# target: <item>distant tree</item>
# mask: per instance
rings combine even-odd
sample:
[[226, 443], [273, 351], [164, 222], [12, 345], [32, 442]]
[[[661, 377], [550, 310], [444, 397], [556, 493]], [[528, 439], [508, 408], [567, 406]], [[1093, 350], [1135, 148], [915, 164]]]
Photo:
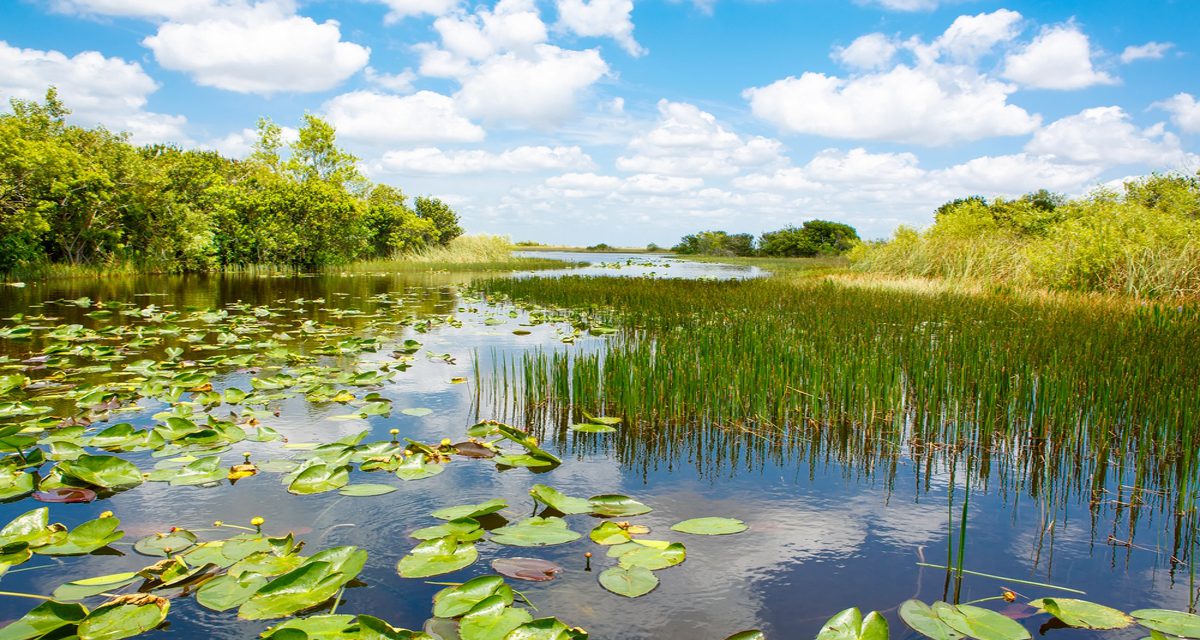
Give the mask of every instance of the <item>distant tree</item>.
[[783, 257], [812, 257], [820, 255], [842, 255], [859, 242], [859, 236], [854, 228], [846, 224], [822, 220], [811, 220], [803, 223], [802, 227], [798, 228], [790, 226], [780, 230], [764, 233], [759, 240], [759, 252], [764, 255]]
[[463, 229], [459, 225], [459, 219], [457, 214], [446, 204], [440, 200], [432, 197], [418, 196], [415, 202], [415, 210], [418, 217], [430, 221], [434, 226], [437, 233], [435, 242], [440, 245], [445, 245], [463, 233]]
[[657, 252], [662, 250], [656, 243], [651, 242], [646, 246], [646, 250], [650, 252]]
[[690, 255], [745, 256], [754, 255], [754, 237], [750, 234], [730, 234], [724, 231], [704, 231], [684, 236], [681, 240], [672, 250], [678, 253]]
[[368, 195], [365, 221], [367, 226], [371, 254], [377, 257], [387, 257], [397, 253], [404, 253], [417, 251], [437, 242], [438, 232], [433, 222], [418, 216], [406, 203], [407, 199], [400, 190], [392, 186], [379, 184], [373, 187]]

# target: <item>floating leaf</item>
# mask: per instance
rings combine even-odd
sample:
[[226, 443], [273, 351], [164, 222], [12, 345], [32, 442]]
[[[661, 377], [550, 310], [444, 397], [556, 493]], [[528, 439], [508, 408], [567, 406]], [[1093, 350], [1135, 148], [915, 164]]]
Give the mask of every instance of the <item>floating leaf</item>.
[[1069, 626], [1073, 627], [1093, 629], [1115, 629], [1127, 627], [1133, 623], [1133, 619], [1119, 610], [1082, 600], [1066, 598], [1044, 598], [1028, 603], [1033, 607], [1043, 610]]
[[527, 623], [513, 630], [506, 636], [505, 640], [587, 640], [588, 634], [581, 629], [573, 629], [555, 618], [540, 618]]
[[1140, 609], [1129, 613], [1140, 625], [1161, 633], [1188, 638], [1200, 638], [1200, 615], [1161, 609]]
[[582, 414], [588, 423], [612, 426], [618, 425], [622, 422], [622, 418], [618, 417], [600, 417], [594, 416], [584, 411]]
[[956, 631], [941, 620], [929, 606], [922, 602], [911, 598], [900, 605], [899, 614], [902, 620], [915, 631], [933, 640], [958, 640], [964, 636]]
[[197, 602], [204, 607], [216, 611], [223, 611], [239, 607], [243, 604], [269, 581], [269, 577], [253, 573], [244, 573], [239, 575], [227, 574], [219, 576], [200, 587], [196, 594]]
[[90, 485], [108, 488], [120, 488], [140, 485], [144, 479], [135, 465], [128, 461], [115, 456], [103, 455], [83, 455], [75, 460], [58, 462], [57, 468], [63, 476], [75, 479]]
[[445, 508], [431, 513], [432, 517], [445, 520], [453, 520], [461, 518], [479, 518], [483, 516], [498, 512], [508, 506], [504, 499], [496, 498], [477, 504], [463, 505]]
[[76, 625], [87, 616], [88, 610], [81, 605], [48, 601], [42, 603], [35, 607], [19, 619], [0, 629], [0, 637], [9, 640], [39, 638], [57, 629], [70, 625]]
[[65, 487], [34, 492], [32, 497], [38, 501], [48, 503], [84, 503], [93, 501], [96, 497], [95, 491], [85, 488]]
[[727, 637], [725, 640], [767, 640], [766, 635], [760, 630], [747, 630], [745, 631], [739, 632]]
[[541, 484], [536, 484], [529, 491], [530, 495], [536, 500], [566, 515], [591, 513], [592, 509], [591, 503], [585, 499], [566, 496], [554, 488]]
[[537, 582], [552, 581], [556, 575], [562, 572], [562, 567], [552, 562], [540, 559], [515, 557], [516, 558], [501, 558], [492, 561], [492, 569], [502, 575], [516, 579]]
[[653, 509], [627, 496], [610, 494], [591, 497], [589, 501], [593, 514], [605, 517], [627, 517], [649, 513]]
[[319, 604], [333, 597], [344, 582], [343, 575], [334, 571], [332, 563], [316, 561], [307, 563], [272, 580], [260, 588], [239, 608], [238, 617], [254, 620], [284, 617]]
[[599, 582], [605, 589], [616, 594], [632, 598], [639, 597], [653, 591], [659, 584], [658, 578], [650, 570], [643, 567], [624, 568], [620, 567], [612, 567], [602, 572], [599, 576]]
[[569, 426], [570, 430], [582, 433], [610, 433], [618, 431], [615, 427], [603, 424], [587, 423], [580, 424], [573, 424]]
[[52, 595], [57, 600], [81, 600], [94, 595], [114, 591], [138, 581], [140, 578], [136, 573], [128, 572], [100, 576], [68, 582], [55, 589]]
[[185, 550], [194, 545], [198, 539], [192, 532], [181, 529], [176, 529], [170, 532], [153, 534], [140, 539], [134, 543], [134, 550], [143, 555], [165, 557]]
[[955, 606], [942, 602], [935, 602], [932, 608], [939, 618], [958, 633], [980, 640], [1029, 640], [1031, 636], [1026, 629], [1014, 620], [996, 612], [976, 606], [964, 604]]
[[90, 553], [106, 546], [124, 537], [124, 532], [116, 530], [120, 524], [119, 520], [114, 517], [96, 519], [84, 522], [68, 533], [64, 540], [34, 549], [35, 553], [46, 555], [77, 555]]
[[480, 576], [457, 586], [449, 587], [438, 592], [434, 597], [433, 615], [442, 618], [454, 618], [466, 614], [481, 601], [494, 596], [498, 596], [507, 604], [512, 604], [514, 595], [512, 590], [500, 576]]
[[566, 521], [561, 518], [553, 517], [545, 518], [534, 516], [514, 524], [492, 530], [490, 540], [499, 544], [527, 547], [563, 544], [580, 538], [581, 534], [570, 530]]
[[630, 542], [631, 537], [629, 532], [615, 523], [610, 521], [606, 521], [597, 526], [590, 532], [589, 536], [592, 541], [601, 545], [618, 545]]
[[641, 548], [630, 550], [619, 557], [619, 565], [625, 568], [642, 567], [652, 570], [658, 570], [681, 564], [686, 558], [686, 551], [684, 545], [678, 543], [674, 543], [663, 549], [642, 546]]
[[398, 562], [397, 569], [400, 575], [407, 578], [423, 578], [453, 572], [473, 564], [478, 558], [478, 553], [473, 543], [461, 543], [452, 536], [422, 542]]
[[715, 517], [703, 517], [682, 521], [670, 527], [674, 531], [698, 535], [726, 535], [740, 533], [748, 529], [744, 522], [733, 518]]
[[306, 495], [321, 493], [337, 489], [346, 485], [349, 481], [349, 468], [345, 466], [335, 466], [318, 463], [309, 466], [299, 473], [288, 486], [288, 491], [293, 494]]
[[888, 626], [886, 620], [876, 612], [871, 612], [865, 619], [857, 608], [850, 608], [840, 612], [827, 621], [817, 636], [817, 640], [888, 640]]
[[396, 491], [396, 487], [390, 485], [380, 484], [353, 484], [342, 487], [339, 491], [339, 494], [344, 496], [359, 497], [367, 497], [383, 495]]
[[484, 532], [479, 522], [472, 518], [459, 518], [437, 526], [423, 528], [412, 532], [411, 537], [421, 540], [430, 540], [450, 536], [455, 536], [462, 542], [470, 542], [481, 538]]
[[416, 453], [410, 456], [399, 465], [395, 473], [398, 478], [408, 481], [428, 478], [439, 474], [445, 469], [445, 465], [438, 463], [429, 461], [428, 456], [424, 453]]
[[330, 640], [340, 638], [348, 640], [358, 640], [362, 637], [354, 626], [355, 616], [336, 614], [311, 616], [306, 618], [289, 620], [273, 627], [262, 633], [262, 637], [267, 640], [306, 640], [310, 638], [319, 638], [323, 640]]
[[459, 632], [462, 640], [505, 640], [509, 633], [518, 627], [532, 620], [532, 616], [526, 610], [514, 608], [505, 602], [502, 596], [494, 595], [478, 603], [463, 617], [460, 623]]
[[81, 640], [113, 640], [135, 636], [155, 628], [165, 620], [170, 607], [169, 600], [150, 594], [140, 593], [119, 596], [110, 600], [94, 610], [79, 623], [77, 634]]

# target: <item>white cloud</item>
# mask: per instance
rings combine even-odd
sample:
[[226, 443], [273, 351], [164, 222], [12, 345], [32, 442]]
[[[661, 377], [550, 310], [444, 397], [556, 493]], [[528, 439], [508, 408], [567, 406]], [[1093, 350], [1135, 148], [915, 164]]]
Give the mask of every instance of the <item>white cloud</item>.
[[734, 185], [742, 189], [773, 191], [799, 191], [814, 192], [843, 190], [846, 184], [854, 184], [856, 189], [893, 190], [899, 188], [907, 188], [926, 176], [926, 172], [920, 168], [918, 159], [913, 153], [871, 153], [861, 147], [846, 151], [835, 149], [826, 149], [818, 153], [803, 167], [789, 167], [767, 174], [761, 173], [748, 175], [734, 180]]
[[331, 20], [319, 24], [310, 18], [294, 15], [289, 4], [278, 2], [262, 2], [251, 7], [234, 7], [193, 22], [168, 22], [160, 26], [156, 34], [143, 40], [143, 44], [152, 50], [159, 64], [166, 68], [187, 73], [199, 84], [242, 93], [270, 94], [285, 91], [313, 92], [331, 89], [364, 67], [369, 59], [369, 48], [342, 41], [339, 24]]
[[633, 36], [634, 26], [631, 19], [633, 4], [632, 0], [556, 0], [559, 17], [559, 25], [578, 35], [588, 37], [611, 37], [621, 45], [631, 56], [641, 56], [646, 52], [636, 41]]
[[368, 82], [395, 93], [407, 93], [411, 92], [413, 88], [413, 84], [417, 77], [411, 69], [407, 69], [397, 74], [390, 74], [376, 70], [369, 66], [364, 70], [364, 74]]
[[621, 185], [622, 180], [616, 177], [599, 175], [592, 173], [569, 173], [549, 178], [545, 182], [546, 186], [567, 191], [572, 191], [592, 193], [615, 190]]
[[852, 68], [867, 70], [881, 69], [890, 66], [898, 48], [891, 38], [881, 33], [871, 33], [857, 38], [848, 46], [834, 48], [833, 57]]
[[459, 0], [379, 0], [389, 8], [389, 12], [385, 17], [385, 23], [391, 24], [410, 16], [427, 15], [439, 16], [448, 13], [459, 5]]
[[974, 16], [960, 15], [933, 44], [938, 49], [948, 54], [951, 58], [964, 61], [973, 61], [992, 50], [996, 45], [1011, 41], [1019, 35], [1022, 16], [1018, 12], [1005, 9], [1000, 9], [991, 13], [982, 13]]
[[577, 102], [582, 92], [608, 73], [608, 67], [596, 50], [573, 51], [543, 44], [537, 46], [531, 56], [526, 57], [510, 52], [489, 58], [461, 81], [462, 87], [455, 97], [463, 113], [487, 121], [499, 121], [538, 127], [548, 127], [558, 124], [574, 114]]
[[1174, 43], [1162, 43], [1153, 41], [1139, 46], [1129, 46], [1124, 49], [1120, 56], [1121, 62], [1127, 64], [1135, 61], [1147, 59], [1159, 59], [1163, 58], [1167, 51], [1174, 47]]
[[19, 49], [0, 40], [0, 97], [6, 102], [11, 98], [41, 101], [50, 85], [54, 85], [66, 106], [73, 111], [71, 120], [85, 126], [101, 124], [114, 131], [128, 131], [135, 144], [169, 141], [185, 141], [186, 117], [145, 111], [149, 95], [158, 90], [158, 84], [135, 62], [128, 62], [118, 57], [106, 57], [97, 51], [85, 51], [70, 57], [56, 50]]
[[779, 164], [783, 162], [782, 145], [779, 141], [759, 136], [746, 139], [720, 125], [714, 116], [691, 104], [659, 100], [658, 107], [660, 118], [653, 129], [632, 139], [628, 146], [635, 154], [618, 158], [615, 165], [622, 171], [672, 175], [733, 175], [745, 167]]
[[1066, 164], [1056, 162], [1049, 158], [1021, 153], [1002, 156], [984, 156], [935, 172], [932, 177], [948, 185], [951, 193], [963, 194], [976, 193], [987, 196], [1004, 195], [1013, 196], [1034, 191], [1042, 188], [1062, 192], [1076, 192], [1101, 173], [1101, 168], [1093, 165]]
[[[531, 0], [500, 0], [492, 10], [482, 7], [473, 14], [457, 13], [440, 17], [434, 23], [434, 29], [438, 32], [441, 42], [440, 48], [428, 43], [417, 47], [423, 53], [422, 74], [455, 77], [470, 70], [470, 64], [505, 51], [514, 51], [524, 54], [532, 54], [535, 46], [545, 42], [548, 36], [547, 28]], [[449, 71], [435, 71], [443, 67]]]
[[202, 17], [219, 7], [218, 0], [53, 0], [51, 7], [55, 11], [85, 15], [126, 17], [148, 19], [185, 19]]
[[851, 139], [884, 140], [929, 145], [940, 145], [995, 136], [1027, 134], [1040, 125], [1040, 117], [1006, 101], [1016, 87], [986, 77], [966, 66], [930, 65], [918, 67], [899, 65], [889, 71], [858, 76], [847, 79], [811, 72], [777, 81], [768, 86], [748, 89], [742, 94], [750, 103], [754, 114], [789, 132]]
[[587, 169], [595, 166], [590, 157], [579, 146], [520, 146], [497, 154], [482, 150], [447, 151], [430, 147], [385, 152], [380, 163], [382, 170], [391, 173], [414, 173], [448, 175], [473, 174], [491, 172], [533, 172], [572, 169]]
[[1180, 93], [1168, 99], [1154, 104], [1153, 106], [1164, 110], [1170, 113], [1173, 121], [1182, 131], [1190, 133], [1200, 133], [1200, 104], [1195, 97], [1188, 93]]
[[1095, 68], [1092, 61], [1092, 52], [1088, 37], [1072, 24], [1068, 24], [1044, 29], [1031, 43], [1006, 57], [1003, 76], [1030, 88], [1066, 90], [1080, 89], [1096, 85], [1114, 84], [1118, 81], [1110, 75]]
[[694, 189], [703, 185], [703, 180], [699, 178], [690, 178], [675, 176], [665, 176], [653, 174], [639, 174], [626, 178], [620, 190], [627, 193], [642, 194], [675, 194]]
[[1064, 161], [1109, 167], [1127, 164], [1146, 164], [1158, 168], [1167, 168], [1184, 163], [1186, 159], [1177, 137], [1165, 131], [1162, 123], [1143, 129], [1136, 128], [1124, 110], [1116, 106], [1091, 108], [1056, 121], [1037, 131], [1025, 148], [1028, 152]]
[[377, 144], [423, 142], [476, 142], [485, 138], [483, 129], [458, 113], [455, 108], [454, 100], [447, 96], [429, 91], [421, 91], [409, 96], [399, 96], [368, 91], [357, 91], [339, 95], [324, 104], [323, 110], [340, 135], [352, 139]]
[[908, 12], [929, 11], [937, 8], [941, 0], [855, 0], [857, 4], [876, 5], [888, 10]]

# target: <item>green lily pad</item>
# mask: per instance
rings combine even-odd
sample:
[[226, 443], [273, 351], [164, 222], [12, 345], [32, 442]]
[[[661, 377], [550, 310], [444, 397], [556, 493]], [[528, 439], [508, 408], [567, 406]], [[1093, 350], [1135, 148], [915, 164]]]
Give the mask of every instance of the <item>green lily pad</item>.
[[135, 636], [155, 628], [165, 620], [170, 607], [169, 600], [149, 594], [130, 594], [112, 599], [91, 612], [78, 624], [77, 635], [82, 640], [114, 640]]
[[703, 517], [682, 521], [670, 527], [674, 531], [698, 535], [725, 535], [734, 534], [746, 531], [748, 527], [740, 520], [722, 517]]
[[354, 484], [345, 486], [339, 489], [339, 494], [344, 496], [359, 497], [367, 497], [383, 495], [396, 491], [396, 487], [389, 485], [364, 483], [366, 484]]
[[93, 519], [81, 524], [69, 532], [64, 540], [34, 549], [35, 553], [46, 555], [77, 555], [90, 553], [106, 546], [124, 537], [124, 532], [116, 530], [121, 523], [116, 517]]
[[399, 478], [406, 481], [417, 480], [431, 477], [439, 474], [444, 471], [445, 465], [438, 463], [429, 461], [428, 456], [424, 453], [416, 453], [404, 460], [397, 468], [395, 475]]
[[591, 497], [589, 501], [593, 514], [605, 517], [629, 517], [649, 513], [653, 509], [627, 496], [610, 494]]
[[980, 640], [1030, 640], [1031, 636], [1025, 628], [1015, 621], [994, 611], [971, 605], [964, 604], [955, 606], [942, 602], [935, 602], [932, 608], [939, 618], [958, 633]]
[[864, 618], [858, 608], [850, 608], [838, 613], [825, 623], [818, 635], [816, 640], [888, 640], [888, 625], [886, 619], [876, 612], [872, 612]]
[[196, 593], [196, 600], [202, 606], [215, 611], [225, 611], [242, 605], [269, 581], [269, 577], [253, 573], [244, 573], [240, 575], [227, 574], [220, 576], [204, 584]]
[[725, 640], [767, 640], [767, 636], [760, 630], [748, 630], [736, 633], [726, 638]]
[[484, 532], [479, 522], [472, 518], [462, 518], [449, 521], [443, 524], [416, 530], [411, 533], [411, 537], [421, 540], [430, 540], [450, 536], [456, 536], [460, 542], [471, 542], [482, 537]]
[[507, 502], [503, 499], [496, 498], [477, 504], [462, 505], [441, 509], [432, 513], [432, 517], [444, 520], [453, 520], [463, 518], [477, 518], [497, 512], [507, 507]]
[[52, 595], [56, 600], [81, 600], [102, 593], [112, 592], [138, 581], [141, 577], [136, 573], [130, 572], [99, 576], [68, 582], [55, 589]]
[[613, 545], [619, 545], [630, 542], [631, 536], [628, 531], [615, 523], [610, 521], [606, 521], [595, 527], [590, 533], [589, 536], [592, 541], [598, 544], [606, 546]]
[[349, 482], [349, 468], [345, 466], [333, 466], [320, 463], [315, 463], [302, 470], [292, 481], [287, 488], [290, 493], [301, 495], [308, 495], [326, 492], [341, 488]]
[[899, 614], [902, 620], [915, 631], [933, 640], [959, 640], [964, 636], [953, 629], [940, 619], [937, 615], [929, 606], [922, 602], [911, 598], [900, 605]]
[[490, 540], [495, 543], [513, 546], [532, 547], [562, 544], [576, 540], [583, 536], [578, 533], [570, 530], [566, 521], [557, 517], [549, 517], [545, 518], [534, 516], [508, 526], [498, 528], [492, 531]]
[[588, 634], [581, 629], [571, 628], [556, 618], [540, 618], [527, 623], [513, 630], [506, 636], [505, 640], [587, 640]]
[[0, 630], [0, 637], [10, 640], [39, 638], [57, 629], [70, 625], [76, 625], [87, 616], [88, 610], [80, 604], [46, 601], [35, 607], [19, 619], [10, 623]]
[[1176, 611], [1160, 609], [1141, 609], [1130, 612], [1130, 615], [1142, 626], [1161, 633], [1188, 638], [1200, 638], [1200, 615]]
[[154, 534], [140, 539], [134, 543], [134, 550], [142, 555], [164, 557], [184, 551], [194, 545], [197, 540], [196, 536], [191, 532], [180, 528], [170, 532]]
[[57, 540], [65, 537], [64, 532], [49, 529], [49, 510], [46, 506], [29, 511], [15, 518], [0, 529], [0, 545], [7, 546], [25, 542], [29, 547], [38, 547], [53, 543]]
[[610, 433], [618, 431], [615, 427], [609, 425], [590, 423], [584, 423], [580, 424], [570, 424], [570, 430], [582, 433]]
[[582, 414], [587, 422], [589, 423], [613, 426], [620, 424], [622, 422], [622, 418], [618, 417], [600, 417], [594, 416], [584, 411]]
[[333, 571], [333, 564], [329, 562], [308, 562], [296, 569], [272, 580], [260, 588], [244, 603], [239, 607], [238, 618], [255, 620], [285, 617], [323, 602], [333, 597], [344, 582], [342, 574]]
[[541, 484], [536, 484], [530, 489], [529, 493], [535, 500], [548, 506], [566, 515], [582, 514], [591, 513], [592, 509], [591, 503], [586, 499], [567, 496], [554, 488]]
[[305, 618], [289, 620], [264, 631], [261, 637], [267, 640], [306, 640], [310, 638], [319, 638], [323, 640], [333, 640], [338, 639], [357, 640], [361, 637], [355, 625], [355, 616], [340, 614], [332, 615], [318, 615]]
[[513, 591], [500, 576], [487, 575], [474, 578], [460, 585], [446, 588], [434, 595], [434, 602], [433, 615], [442, 618], [453, 618], [464, 615], [479, 603], [488, 598], [498, 596], [507, 604], [512, 604], [514, 596]]
[[511, 631], [532, 620], [532, 616], [525, 610], [512, 607], [501, 595], [494, 595], [476, 604], [460, 621], [459, 633], [462, 640], [505, 640]]
[[121, 488], [139, 485], [143, 480], [142, 474], [134, 464], [119, 457], [106, 455], [82, 455], [75, 460], [58, 462], [57, 468], [63, 476], [75, 479], [90, 485], [108, 488]]
[[663, 549], [641, 546], [637, 549], [630, 550], [619, 557], [619, 565], [624, 568], [642, 567], [652, 570], [658, 570], [681, 564], [686, 558], [686, 551], [684, 545], [676, 542]]
[[473, 543], [460, 543], [454, 536], [425, 541], [419, 544], [398, 562], [397, 569], [400, 575], [407, 578], [421, 578], [444, 574], [459, 570], [473, 564], [478, 558], [478, 552]]
[[1043, 610], [1071, 627], [1094, 629], [1115, 629], [1127, 627], [1133, 623], [1133, 618], [1118, 610], [1108, 607], [1082, 600], [1066, 598], [1044, 598], [1028, 603], [1033, 607]]
[[659, 585], [659, 579], [648, 569], [636, 566], [631, 568], [615, 567], [609, 568], [599, 574], [599, 583], [610, 592], [623, 596], [633, 598], [642, 596], [654, 590]]

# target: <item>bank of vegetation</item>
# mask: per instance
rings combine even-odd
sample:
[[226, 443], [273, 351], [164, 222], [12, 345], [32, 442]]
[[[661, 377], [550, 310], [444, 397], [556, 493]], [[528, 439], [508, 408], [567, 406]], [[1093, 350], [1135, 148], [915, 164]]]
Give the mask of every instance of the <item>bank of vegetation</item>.
[[750, 233], [731, 233], [724, 231], [704, 231], [684, 236], [672, 250], [681, 255], [704, 256], [749, 257], [754, 256], [804, 258], [837, 256], [845, 254], [860, 242], [859, 236], [854, 228], [846, 224], [822, 220], [808, 220], [799, 227], [789, 226], [779, 230], [764, 233], [757, 239]]
[[366, 259], [443, 253], [462, 232], [456, 212], [436, 197], [411, 198], [393, 186], [372, 183], [359, 172], [357, 158], [338, 147], [334, 127], [317, 116], [306, 115], [297, 140], [285, 145], [281, 127], [265, 119], [258, 123], [259, 137], [248, 159], [229, 159], [216, 152], [159, 145], [135, 147], [125, 134], [67, 124], [68, 110], [51, 88], [43, 102], [11, 100], [11, 113], [0, 115], [0, 274], [19, 276], [61, 271], [119, 271], [192, 272], [267, 266], [311, 270]]
[[1102, 188], [1075, 200], [1042, 190], [1013, 200], [999, 198], [990, 201], [978, 196], [948, 202], [936, 211], [934, 224], [923, 231], [901, 226], [890, 240], [860, 244], [849, 253], [857, 271], [1046, 289], [1095, 291], [1154, 298], [1200, 296], [1200, 175], [1160, 174], [1127, 182], [1120, 190]]

